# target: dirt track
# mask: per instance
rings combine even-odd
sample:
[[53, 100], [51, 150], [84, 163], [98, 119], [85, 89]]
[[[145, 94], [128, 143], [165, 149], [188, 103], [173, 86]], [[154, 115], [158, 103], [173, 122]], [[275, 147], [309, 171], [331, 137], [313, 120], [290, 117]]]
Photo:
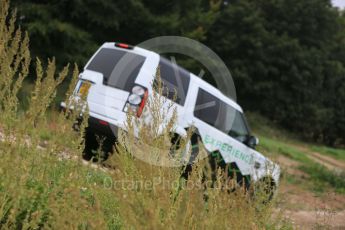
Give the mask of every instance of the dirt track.
[[313, 229], [317, 228], [322, 229], [326, 228], [339, 229], [344, 229], [345, 227], [344, 223], [345, 221], [345, 211], [336, 212], [328, 211], [298, 211], [292, 212], [288, 211], [287, 214], [291, 220], [295, 223], [295, 227], [297, 228], [308, 229]]
[[302, 151], [311, 159], [320, 164], [324, 166], [328, 169], [332, 171], [335, 171], [339, 173], [343, 171], [345, 171], [345, 162], [341, 161], [338, 160], [326, 155], [324, 155], [315, 151], [312, 151], [305, 147], [295, 145], [294, 147], [295, 147], [301, 151]]
[[[279, 191], [282, 201], [280, 205], [285, 211], [284, 213], [286, 218], [290, 219], [294, 224], [297, 229], [345, 229], [345, 196], [343, 195], [332, 192], [321, 195], [316, 195], [298, 185], [293, 185], [283, 182], [280, 187]], [[305, 153], [309, 158], [331, 170], [339, 173], [345, 170], [345, 163], [337, 160], [329, 156], [322, 155], [316, 152], [300, 146], [294, 146]], [[280, 164], [284, 172], [293, 176], [301, 177], [307, 180], [308, 179], [308, 175], [298, 169], [300, 163], [284, 156], [280, 156], [276, 159]]]

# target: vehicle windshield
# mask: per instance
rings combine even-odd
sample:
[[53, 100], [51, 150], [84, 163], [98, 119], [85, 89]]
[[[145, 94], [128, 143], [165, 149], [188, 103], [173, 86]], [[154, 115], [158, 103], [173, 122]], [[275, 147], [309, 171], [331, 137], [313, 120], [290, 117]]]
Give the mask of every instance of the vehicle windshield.
[[102, 48], [91, 61], [89, 65], [85, 69], [98, 72], [103, 74], [103, 84], [116, 88], [122, 89], [126, 91], [130, 91], [133, 86], [136, 79], [145, 61], [145, 57], [126, 51], [116, 49], [106, 48]]

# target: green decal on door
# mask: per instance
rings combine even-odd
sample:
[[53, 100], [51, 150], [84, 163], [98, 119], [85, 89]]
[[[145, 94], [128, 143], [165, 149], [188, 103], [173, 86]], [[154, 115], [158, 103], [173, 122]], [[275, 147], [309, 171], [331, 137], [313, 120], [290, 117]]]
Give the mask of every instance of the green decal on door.
[[244, 153], [243, 151], [236, 149], [231, 145], [217, 140], [209, 135], [206, 135], [204, 140], [204, 144], [206, 145], [210, 145], [215, 148], [224, 153], [226, 153], [248, 164], [253, 165], [254, 163], [253, 155], [251, 154]]

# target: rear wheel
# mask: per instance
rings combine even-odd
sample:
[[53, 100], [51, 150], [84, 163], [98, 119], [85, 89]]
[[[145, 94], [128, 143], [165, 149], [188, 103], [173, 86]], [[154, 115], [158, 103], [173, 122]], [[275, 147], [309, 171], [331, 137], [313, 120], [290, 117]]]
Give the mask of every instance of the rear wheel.
[[[175, 133], [174, 135], [173, 133], [171, 140], [171, 144], [170, 155], [175, 158], [176, 153], [180, 151], [181, 151], [182, 155], [181, 160], [184, 160], [186, 164], [183, 171], [182, 176], [186, 179], [188, 179], [188, 177], [192, 170], [192, 166], [196, 159], [198, 155], [199, 151], [199, 144], [198, 146], [199, 141], [199, 137], [197, 134], [193, 134], [188, 142], [186, 143], [182, 146], [181, 142], [183, 137]], [[190, 152], [190, 156], [189, 159], [187, 158], [189, 155]], [[180, 148], [184, 148], [183, 150]]]
[[85, 147], [83, 153], [83, 158], [88, 161], [93, 160], [94, 162], [105, 161], [111, 155], [113, 151], [113, 147], [115, 143], [115, 137], [106, 136], [104, 135], [100, 135], [92, 131], [91, 129], [87, 128], [85, 131]]

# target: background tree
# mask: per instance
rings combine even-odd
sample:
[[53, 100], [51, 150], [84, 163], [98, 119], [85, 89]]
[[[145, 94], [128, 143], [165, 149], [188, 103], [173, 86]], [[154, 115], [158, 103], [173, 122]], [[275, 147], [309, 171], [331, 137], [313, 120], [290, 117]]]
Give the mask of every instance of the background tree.
[[[239, 102], [245, 109], [259, 112], [289, 129], [305, 136], [308, 140], [321, 141], [330, 145], [345, 144], [345, 94], [345, 15], [332, 6], [330, 0], [190, 0], [163, 1], [159, 0], [39, 0], [13, 0], [11, 4], [19, 10], [19, 23], [29, 32], [33, 54], [44, 58], [55, 56], [61, 63], [76, 62], [82, 67], [92, 53], [105, 41], [119, 41], [136, 44], [156, 36], [167, 35], [178, 35], [185, 36], [205, 42], [221, 56], [228, 66], [235, 80]], [[192, 71], [199, 70], [193, 61], [183, 59], [182, 64]], [[206, 76], [206, 80], [213, 82], [211, 76]]]
[[31, 46], [34, 54], [43, 57], [49, 57], [54, 56], [61, 62], [76, 62], [80, 65], [84, 65], [87, 60], [90, 56], [100, 45], [106, 41], [119, 41], [136, 44], [153, 37], [161, 35], [181, 35], [200, 40], [205, 39], [205, 34], [210, 26], [214, 21], [218, 13], [219, 0], [198, 0], [165, 2], [167, 1], [129, 0], [118, 0], [116, 1], [106, 0], [13, 0], [12, 5], [18, 8], [19, 14], [20, 24], [28, 31], [31, 38]]
[[[339, 51], [341, 46], [339, 40], [344, 31], [339, 19], [340, 15], [338, 11], [332, 7], [329, 0], [308, 0], [304, 1], [292, 0], [233, 0], [225, 7], [216, 23], [207, 34], [208, 42], [226, 61], [234, 76], [240, 101], [248, 108], [260, 112], [290, 129], [300, 133], [310, 139], [325, 141], [329, 144], [334, 144], [336, 140], [344, 135], [340, 132], [335, 130], [335, 127], [343, 126], [336, 116], [345, 117], [344, 110], [338, 106], [342, 103], [338, 97], [342, 98], [339, 82], [343, 79], [345, 59], [341, 57], [344, 53]], [[339, 122], [331, 125], [329, 120]]]

